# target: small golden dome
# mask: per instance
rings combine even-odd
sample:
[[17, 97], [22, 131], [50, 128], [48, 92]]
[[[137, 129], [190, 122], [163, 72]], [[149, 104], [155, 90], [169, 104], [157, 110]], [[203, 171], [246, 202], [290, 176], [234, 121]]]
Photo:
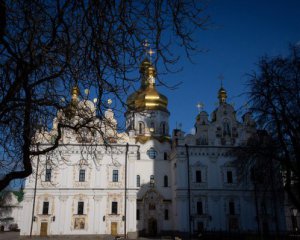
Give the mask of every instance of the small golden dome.
[[154, 67], [147, 58], [140, 64], [141, 82], [141, 86], [139, 90], [129, 96], [127, 100], [127, 103], [129, 110], [141, 111], [146, 110], [161, 110], [167, 112], [168, 98], [158, 92], [155, 87], [155, 83], [156, 71]]
[[226, 90], [222, 87], [221, 87], [218, 92], [218, 97], [220, 105], [221, 103], [225, 103], [227, 98], [227, 94]]

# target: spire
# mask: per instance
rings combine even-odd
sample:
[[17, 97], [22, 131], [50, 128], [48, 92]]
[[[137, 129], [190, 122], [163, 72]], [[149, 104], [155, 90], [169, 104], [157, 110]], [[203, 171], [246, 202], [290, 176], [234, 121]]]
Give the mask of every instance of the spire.
[[145, 58], [142, 62], [140, 66], [141, 79], [142, 83], [141, 84], [143, 89], [144, 89], [149, 86], [149, 87], [153, 88], [155, 85], [156, 70], [152, 64], [152, 56], [155, 52], [151, 49], [150, 45], [146, 39], [143, 43], [144, 50], [146, 58], [145, 56]]

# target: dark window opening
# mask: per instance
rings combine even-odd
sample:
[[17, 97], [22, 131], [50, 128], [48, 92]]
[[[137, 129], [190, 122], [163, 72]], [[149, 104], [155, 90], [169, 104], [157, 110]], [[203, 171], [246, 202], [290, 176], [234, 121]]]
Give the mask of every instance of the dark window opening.
[[229, 202], [229, 214], [231, 215], [235, 215], [235, 206], [234, 202], [230, 201], [232, 202]]
[[165, 220], [169, 220], [169, 213], [168, 209], [165, 209], [164, 214], [164, 218]]
[[155, 180], [154, 179], [154, 175], [151, 175], [150, 178], [150, 186], [153, 187], [154, 187]]
[[50, 182], [51, 180], [51, 169], [46, 169], [45, 180], [46, 182]]
[[114, 214], [118, 214], [118, 202], [112, 202], [112, 206], [111, 213]]
[[113, 174], [112, 178], [113, 182], [118, 182], [118, 170], [113, 170]]
[[162, 134], [165, 135], [166, 133], [166, 124], [164, 123], [162, 123]]
[[138, 150], [137, 155], [137, 160], [140, 160], [140, 152]]
[[198, 170], [196, 172], [196, 182], [198, 183], [202, 182], [202, 177], [201, 172], [202, 171]]
[[139, 122], [139, 132], [138, 130], [139, 134], [144, 134], [144, 123], [143, 122]]
[[48, 215], [49, 207], [49, 202], [43, 202], [43, 213], [42, 211], [43, 215]]
[[140, 211], [141, 210], [137, 209], [136, 214], [136, 220], [140, 220]]
[[85, 180], [85, 170], [84, 169], [80, 169], [79, 174], [79, 182], [84, 182]]
[[140, 175], [137, 175], [137, 182], [136, 185], [137, 183], [137, 187], [140, 187]]
[[165, 175], [164, 178], [164, 187], [168, 187], [168, 176]]
[[78, 206], [77, 213], [79, 215], [83, 215], [84, 213], [84, 202], [78, 202]]
[[233, 183], [233, 178], [232, 171], [227, 171], [227, 183]]
[[203, 213], [203, 208], [202, 203], [203, 202], [199, 201], [197, 203], [197, 213], [198, 215], [202, 215]]
[[168, 156], [167, 152], [164, 152], [164, 160], [168, 160]]

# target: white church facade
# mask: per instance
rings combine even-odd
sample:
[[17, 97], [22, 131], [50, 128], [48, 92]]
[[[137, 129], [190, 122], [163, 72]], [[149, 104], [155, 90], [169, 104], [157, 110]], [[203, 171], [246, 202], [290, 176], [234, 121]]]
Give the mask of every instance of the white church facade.
[[[230, 150], [247, 140], [257, 129], [250, 114], [245, 114], [241, 123], [237, 120], [233, 106], [226, 102], [227, 94], [223, 87], [218, 91], [219, 105], [210, 117], [203, 111], [196, 117], [195, 134], [186, 134], [177, 128], [170, 134], [169, 126], [169, 112], [167, 107], [168, 101], [166, 97], [158, 92], [155, 85], [155, 69], [147, 59], [142, 62], [140, 69], [141, 77], [141, 88], [127, 99], [128, 108], [125, 114], [127, 131], [121, 133], [117, 132], [117, 122], [111, 109], [105, 111], [105, 120], [96, 119], [95, 104], [87, 100], [78, 100], [78, 87], [73, 89], [72, 102], [75, 113], [70, 115], [70, 111], [60, 110], [54, 120], [52, 131], [42, 134], [40, 148], [47, 146], [54, 136], [58, 134], [59, 121], [66, 118], [75, 123], [80, 120], [81, 114], [90, 116], [105, 135], [105, 139], [97, 132], [89, 131], [78, 134], [71, 130], [63, 130], [59, 147], [49, 154], [35, 159], [33, 163], [36, 172], [26, 180], [23, 204], [23, 220], [20, 224], [21, 236], [34, 235], [127, 235], [130, 239], [143, 235], [181, 235], [194, 234], [205, 231], [257, 232], [263, 228], [274, 232], [276, 228], [285, 231], [283, 208], [274, 208], [274, 199], [267, 196], [264, 205], [254, 195], [253, 185], [251, 181], [241, 184]], [[277, 205], [283, 203], [279, 196]]]

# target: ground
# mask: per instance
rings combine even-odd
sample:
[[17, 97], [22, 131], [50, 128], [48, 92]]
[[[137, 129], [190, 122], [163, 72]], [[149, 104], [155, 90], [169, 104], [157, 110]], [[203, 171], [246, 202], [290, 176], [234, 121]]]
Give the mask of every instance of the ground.
[[[0, 232], [0, 240], [19, 240], [17, 239], [25, 240], [32, 240], [30, 239], [39, 240], [46, 240], [53, 239], [62, 240], [66, 239], [85, 240], [114, 240], [115, 238], [111, 236], [104, 237], [96, 236], [75, 236], [69, 237], [63, 236], [59, 237], [59, 236], [38, 237], [34, 237], [32, 238], [28, 237], [24, 237], [20, 238], [20, 233], [18, 232]], [[146, 238], [139, 238], [139, 240], [150, 240], [152, 239]]]

